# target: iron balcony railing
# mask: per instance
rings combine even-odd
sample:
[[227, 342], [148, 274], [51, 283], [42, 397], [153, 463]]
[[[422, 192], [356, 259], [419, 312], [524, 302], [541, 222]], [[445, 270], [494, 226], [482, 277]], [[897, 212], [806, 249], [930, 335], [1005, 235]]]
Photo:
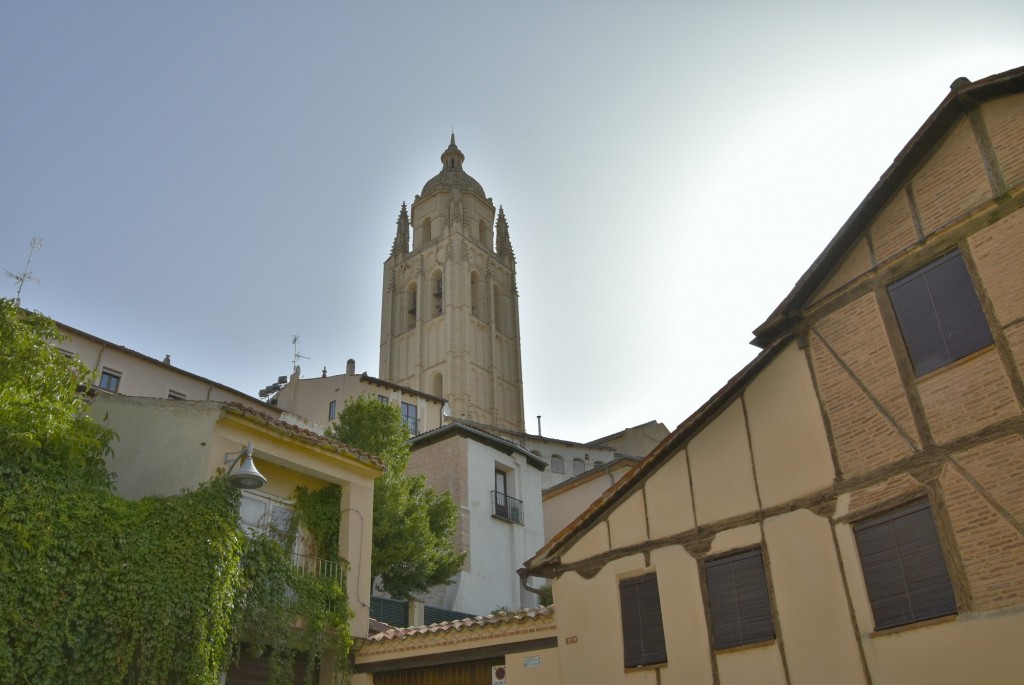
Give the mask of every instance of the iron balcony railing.
[[314, 576], [331, 578], [340, 584], [343, 582], [343, 573], [344, 571], [342, 562], [328, 560], [296, 553], [292, 553], [292, 564], [298, 569], [305, 574]]
[[524, 523], [523, 512], [523, 502], [496, 490], [492, 492], [492, 515], [496, 517], [522, 525]]

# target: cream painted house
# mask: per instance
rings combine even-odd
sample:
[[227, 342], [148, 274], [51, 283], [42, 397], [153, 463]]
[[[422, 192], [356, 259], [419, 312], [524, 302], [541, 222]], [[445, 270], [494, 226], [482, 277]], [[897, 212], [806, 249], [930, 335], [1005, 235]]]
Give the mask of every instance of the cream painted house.
[[75, 355], [94, 371], [93, 390], [103, 393], [155, 398], [234, 402], [277, 416], [281, 414], [280, 410], [242, 392], [172, 365], [169, 354], [162, 361], [56, 321], [59, 330], [65, 338], [56, 345], [68, 355]]
[[277, 384], [267, 389], [271, 405], [292, 415], [300, 416], [310, 422], [310, 427], [320, 432], [343, 410], [346, 401], [362, 395], [368, 395], [399, 408], [412, 436], [438, 428], [442, 425], [445, 399], [371, 376], [365, 372], [357, 374], [355, 370], [355, 360], [349, 359], [345, 374], [327, 375], [325, 370], [321, 377], [301, 378], [301, 370], [298, 366], [284, 384]]
[[[242, 404], [213, 401], [170, 400], [99, 393], [90, 403], [90, 414], [109, 425], [118, 435], [107, 467], [116, 475], [116, 493], [132, 500], [151, 495], [175, 495], [185, 488], [193, 488], [230, 468], [241, 450], [252, 442], [255, 466], [268, 482], [260, 489], [242, 491], [241, 520], [243, 527], [260, 529], [272, 533], [287, 526], [296, 487], [304, 486], [313, 491], [334, 483], [341, 487], [341, 525], [339, 533], [339, 555], [351, 564], [344, 581], [354, 616], [350, 624], [353, 637], [364, 637], [368, 634], [373, 513], [373, 482], [383, 471], [381, 460]], [[310, 557], [310, 550], [302, 545], [301, 535], [292, 558], [303, 568], [323, 568], [323, 563]], [[322, 685], [334, 683], [326, 672], [320, 675]], [[229, 670], [226, 683], [238, 682]]]
[[552, 579], [558, 615], [559, 682], [739, 684], [1021, 683], [1024, 665], [1024, 388], [1024, 73], [1024, 67], [977, 81], [959, 80], [771, 317], [754, 332], [762, 352], [631, 471], [526, 562], [522, 575]]
[[663, 424], [653, 420], [646, 423], [625, 429], [598, 439], [583, 443], [542, 435], [539, 431], [535, 434], [467, 421], [463, 423], [507, 440], [544, 459], [549, 465], [542, 478], [542, 487], [546, 490], [582, 475], [592, 469], [599, 469], [621, 457], [639, 458], [644, 456], [670, 433]]
[[542, 494], [545, 538], [546, 542], [570, 523], [593, 503], [599, 499], [602, 494], [620, 480], [641, 460], [637, 457], [627, 456], [616, 456], [611, 461], [598, 465], [584, 472], [545, 489]]

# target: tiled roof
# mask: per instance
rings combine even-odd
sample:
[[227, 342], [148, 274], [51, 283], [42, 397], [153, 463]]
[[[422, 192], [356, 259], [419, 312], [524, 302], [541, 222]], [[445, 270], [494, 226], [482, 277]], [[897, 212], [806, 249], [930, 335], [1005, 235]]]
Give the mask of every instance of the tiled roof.
[[421, 626], [402, 628], [392, 628], [366, 638], [366, 644], [382, 643], [391, 641], [415, 639], [420, 636], [430, 637], [448, 633], [464, 631], [474, 631], [494, 627], [518, 626], [530, 622], [537, 622], [554, 617], [554, 605], [532, 609], [526, 609], [508, 612], [500, 612], [484, 616], [478, 616]]
[[344, 452], [352, 455], [362, 462], [371, 464], [382, 470], [385, 466], [381, 458], [320, 434], [282, 420], [269, 414], [251, 408], [236, 402], [229, 403], [218, 403], [230, 411], [272, 426], [294, 437], [299, 438], [308, 443], [338, 452]]

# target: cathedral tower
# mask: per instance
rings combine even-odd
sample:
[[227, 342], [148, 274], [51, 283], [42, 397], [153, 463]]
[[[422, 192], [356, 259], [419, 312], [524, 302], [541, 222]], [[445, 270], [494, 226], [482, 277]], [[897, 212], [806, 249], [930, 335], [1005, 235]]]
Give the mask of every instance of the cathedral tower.
[[502, 207], [496, 208], [477, 181], [463, 171], [464, 156], [456, 144], [453, 133], [449, 147], [441, 154], [442, 170], [426, 183], [409, 210], [403, 202], [390, 256], [384, 263], [381, 334], [380, 378], [448, 399], [453, 416], [514, 430], [525, 431], [518, 305], [514, 256]]

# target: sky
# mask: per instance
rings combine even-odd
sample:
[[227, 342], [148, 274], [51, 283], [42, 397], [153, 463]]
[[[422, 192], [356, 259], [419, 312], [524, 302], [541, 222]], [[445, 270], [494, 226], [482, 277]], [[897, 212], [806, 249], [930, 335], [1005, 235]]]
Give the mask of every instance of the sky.
[[[304, 377], [343, 372], [350, 357], [360, 372], [378, 373], [382, 279], [399, 212], [437, 171], [453, 130], [468, 172], [505, 211], [517, 260], [526, 428], [554, 437], [584, 442], [655, 418], [672, 430], [756, 355], [751, 333], [781, 301], [960, 75], [974, 81], [1024, 64], [1024, 4], [1018, 0], [809, 2], [655, 1], [381, 2], [224, 0], [165, 2], [0, 2], [0, 271], [22, 272], [32, 238], [39, 238], [21, 305], [80, 329], [253, 395], [292, 369], [295, 334]], [[18, 283], [0, 274], [0, 297], [14, 297]]]

